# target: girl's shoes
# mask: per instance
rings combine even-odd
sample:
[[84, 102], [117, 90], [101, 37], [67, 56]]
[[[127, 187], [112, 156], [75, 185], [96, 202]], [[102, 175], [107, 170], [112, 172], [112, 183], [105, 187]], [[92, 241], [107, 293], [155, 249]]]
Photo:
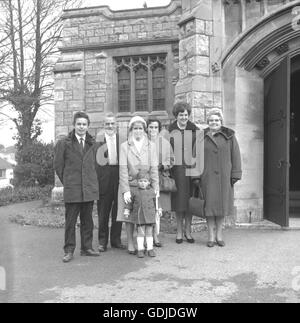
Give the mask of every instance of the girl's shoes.
[[182, 244], [183, 243], [183, 239], [182, 238], [180, 239], [176, 238], [176, 243], [178, 244]]
[[156, 257], [156, 255], [154, 251], [155, 250], [150, 250], [147, 252], [149, 257]]
[[[145, 250], [138, 250], [137, 253], [137, 257], [140, 258], [144, 258], [145, 256]], [[153, 249], [152, 250], [146, 251], [147, 255], [150, 257], [156, 257], [156, 254]]]
[[144, 258], [145, 255], [144, 250], [138, 250], [137, 255], [138, 258]]
[[136, 255], [137, 254], [137, 250], [133, 250], [132, 252], [132, 250], [128, 250], [128, 253], [131, 255]]

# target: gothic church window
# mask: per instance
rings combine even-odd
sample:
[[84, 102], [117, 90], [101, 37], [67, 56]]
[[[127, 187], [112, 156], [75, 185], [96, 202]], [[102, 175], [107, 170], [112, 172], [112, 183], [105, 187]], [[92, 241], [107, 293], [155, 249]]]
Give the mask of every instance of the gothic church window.
[[118, 110], [120, 113], [127, 112], [133, 113], [138, 112], [166, 111], [166, 54], [152, 54], [154, 55], [149, 55], [126, 57], [119, 57], [115, 58], [118, 83]]

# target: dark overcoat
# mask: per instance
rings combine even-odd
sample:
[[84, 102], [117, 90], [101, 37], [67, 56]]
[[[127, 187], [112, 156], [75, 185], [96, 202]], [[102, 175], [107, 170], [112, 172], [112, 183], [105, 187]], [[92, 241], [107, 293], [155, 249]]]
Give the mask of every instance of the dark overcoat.
[[[192, 156], [194, 144], [195, 144], [197, 127], [195, 124], [189, 121], [187, 125], [186, 130], [191, 132], [191, 138], [192, 142], [184, 141], [184, 131], [180, 130], [177, 124], [177, 121], [176, 121], [170, 125], [169, 130], [171, 135], [170, 142], [174, 152], [175, 156], [175, 164], [171, 170], [172, 176], [175, 180], [177, 188], [177, 192], [172, 194], [171, 203], [173, 211], [180, 212], [187, 212], [189, 207], [188, 206], [189, 199], [191, 196], [192, 184], [191, 177], [187, 175], [186, 170], [192, 166], [185, 162]], [[172, 135], [173, 130], [181, 132], [182, 144], [176, 143]], [[181, 151], [181, 157], [179, 153], [178, 146]]]
[[233, 186], [231, 183], [231, 178], [241, 179], [242, 174], [241, 165], [241, 157], [238, 143], [234, 131], [223, 126], [220, 131], [216, 135], [212, 135], [209, 129], [205, 129], [204, 138], [204, 170], [201, 176], [201, 185], [205, 201], [205, 214], [207, 217], [212, 216], [228, 216], [233, 214], [233, 207], [234, 193]]
[[92, 136], [87, 133], [85, 142], [84, 151], [85, 152], [81, 153], [79, 144], [75, 134], [75, 130], [73, 130], [67, 137], [58, 141], [55, 147], [54, 166], [56, 173], [64, 187], [64, 199], [65, 203], [75, 203], [95, 201], [99, 199], [98, 183], [96, 169], [96, 149], [97, 147]]

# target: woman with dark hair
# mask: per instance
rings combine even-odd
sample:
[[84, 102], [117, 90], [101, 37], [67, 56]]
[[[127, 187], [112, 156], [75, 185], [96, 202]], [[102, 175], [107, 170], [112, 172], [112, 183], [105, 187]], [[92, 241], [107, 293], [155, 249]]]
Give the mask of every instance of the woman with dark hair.
[[[147, 128], [148, 136], [149, 140], [155, 144], [157, 153], [158, 163], [159, 176], [170, 176], [170, 170], [174, 163], [174, 153], [169, 141], [163, 137], [162, 133], [162, 126], [160, 120], [152, 118], [147, 121]], [[161, 208], [162, 206], [163, 211], [170, 212], [171, 210], [171, 193], [169, 192], [160, 191], [160, 199], [159, 197]], [[163, 247], [159, 240], [157, 230], [154, 230], [154, 246], [159, 247]]]
[[[134, 116], [129, 123], [129, 133], [128, 140], [121, 145], [120, 154], [120, 174], [118, 208], [118, 212], [117, 221], [121, 221], [126, 223], [128, 250], [129, 254], [134, 254], [136, 253], [133, 236], [134, 228], [134, 222], [131, 221], [131, 217], [125, 217], [124, 211], [125, 209], [125, 204], [128, 204], [132, 202], [132, 196], [131, 189], [137, 187], [137, 176], [141, 171], [146, 172], [149, 176], [151, 188], [153, 189], [158, 197], [159, 191], [158, 165], [155, 145], [148, 139], [146, 131], [147, 125], [145, 120], [139, 116]], [[144, 250], [144, 238], [138, 236], [137, 242], [139, 251]], [[147, 249], [152, 250], [151, 241], [153, 245], [153, 240], [149, 239], [147, 241]]]
[[[177, 188], [177, 192], [172, 194], [172, 209], [176, 211], [177, 229], [176, 243], [181, 244], [184, 236], [188, 243], [194, 243], [194, 240], [191, 235], [191, 230], [192, 214], [189, 213], [188, 208], [189, 199], [191, 195], [192, 185], [191, 177], [188, 171], [191, 165], [188, 165], [188, 161], [192, 156], [192, 152], [196, 137], [197, 126], [189, 120], [191, 113], [191, 106], [184, 102], [179, 102], [174, 105], [173, 113], [176, 119], [169, 127], [170, 136], [171, 136], [170, 142], [174, 151], [175, 157], [175, 164], [172, 169], [172, 175], [175, 180]], [[183, 231], [183, 221], [185, 222]]]

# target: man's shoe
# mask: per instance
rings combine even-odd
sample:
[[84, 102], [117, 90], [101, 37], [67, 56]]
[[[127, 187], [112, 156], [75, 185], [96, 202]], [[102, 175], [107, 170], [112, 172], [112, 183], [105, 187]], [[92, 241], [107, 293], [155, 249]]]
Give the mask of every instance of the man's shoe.
[[154, 242], [154, 246], [160, 248], [162, 247], [162, 243], [160, 242]]
[[98, 250], [101, 254], [101, 252], [106, 252], [107, 251], [107, 247], [103, 246], [104, 245], [99, 245]]
[[121, 243], [117, 244], [111, 244], [112, 249], [113, 248], [122, 249], [126, 249], [126, 246]]
[[81, 256], [87, 256], [96, 257], [100, 256], [100, 253], [93, 250], [94, 249], [89, 249], [87, 250], [81, 250]]
[[73, 253], [66, 253], [63, 258], [63, 262], [66, 263], [70, 262], [73, 258]]

